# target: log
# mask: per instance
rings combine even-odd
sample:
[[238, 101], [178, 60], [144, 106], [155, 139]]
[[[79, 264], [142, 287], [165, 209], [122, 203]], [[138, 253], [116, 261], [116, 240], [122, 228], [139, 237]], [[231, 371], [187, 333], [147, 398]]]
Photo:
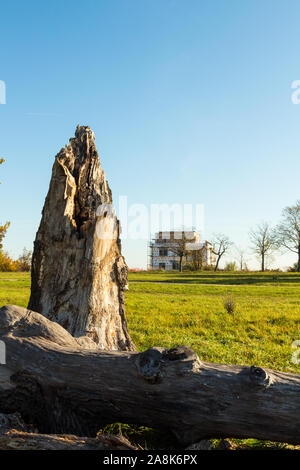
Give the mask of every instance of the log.
[[248, 438], [252, 437], [295, 444], [300, 442], [300, 375], [278, 372], [253, 366], [237, 366], [202, 362], [190, 348], [184, 346], [171, 349], [153, 348], [141, 353], [129, 351], [107, 351], [96, 348], [85, 348], [62, 327], [39, 314], [16, 306], [5, 306], [0, 311], [0, 339], [6, 344], [6, 364], [0, 367], [0, 412], [7, 413], [19, 412], [26, 422], [34, 423], [41, 433], [64, 433], [82, 436], [95, 436], [99, 428], [109, 423], [116, 422], [144, 425], [174, 433], [182, 445], [189, 445], [202, 439], [224, 437]]

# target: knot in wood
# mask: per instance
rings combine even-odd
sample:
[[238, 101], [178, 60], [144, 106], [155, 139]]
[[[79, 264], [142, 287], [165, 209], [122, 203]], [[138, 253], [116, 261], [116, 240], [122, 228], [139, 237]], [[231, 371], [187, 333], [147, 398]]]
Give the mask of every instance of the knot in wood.
[[151, 348], [139, 354], [137, 358], [136, 363], [138, 370], [139, 374], [146, 380], [151, 383], [156, 383], [160, 381], [161, 375], [161, 366], [162, 354], [163, 348]]
[[270, 378], [265, 370], [262, 368], [252, 365], [249, 370], [249, 376], [252, 383], [255, 384], [267, 387], [270, 383]]
[[178, 347], [165, 350], [163, 354], [163, 358], [170, 361], [177, 361], [187, 359], [194, 359], [196, 356], [195, 352], [190, 348], [188, 347], [183, 345]]
[[141, 376], [150, 383], [157, 383], [161, 382], [163, 377], [175, 375], [177, 376], [181, 376], [192, 371], [197, 360], [197, 355], [192, 349], [186, 346], [180, 346], [178, 347], [169, 349], [161, 348], [151, 348], [142, 353], [139, 354], [136, 360], [138, 371]]

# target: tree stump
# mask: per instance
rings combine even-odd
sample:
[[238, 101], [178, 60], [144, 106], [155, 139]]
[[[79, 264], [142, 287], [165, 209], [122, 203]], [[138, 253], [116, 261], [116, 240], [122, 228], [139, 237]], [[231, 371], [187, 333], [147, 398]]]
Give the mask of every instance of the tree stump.
[[49, 190], [46, 198], [41, 220], [34, 244], [31, 293], [28, 307], [61, 325], [75, 337], [87, 336], [103, 349], [116, 350], [135, 350], [128, 331], [124, 308], [124, 292], [127, 287], [127, 267], [121, 252], [121, 245], [119, 235], [119, 223], [113, 211], [111, 191], [101, 167], [95, 143], [95, 136], [90, 128], [78, 126], [74, 138], [70, 139], [70, 144], [61, 150], [55, 158]]

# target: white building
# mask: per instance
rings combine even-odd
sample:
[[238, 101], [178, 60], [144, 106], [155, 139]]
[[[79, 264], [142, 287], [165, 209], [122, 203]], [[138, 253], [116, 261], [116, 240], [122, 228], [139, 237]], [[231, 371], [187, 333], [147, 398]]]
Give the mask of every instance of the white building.
[[[179, 269], [180, 258], [176, 252], [176, 248], [182, 244], [182, 240], [185, 239], [185, 246], [188, 250], [193, 251], [202, 250], [203, 262], [204, 267], [215, 263], [215, 256], [213, 253], [213, 247], [211, 243], [207, 241], [201, 242], [201, 237], [199, 233], [195, 231], [169, 231], [167, 232], [159, 232], [155, 234], [155, 238], [150, 243], [149, 247], [150, 249], [148, 269], [163, 269], [168, 270]], [[192, 261], [192, 256], [187, 256], [186, 262], [189, 263]]]

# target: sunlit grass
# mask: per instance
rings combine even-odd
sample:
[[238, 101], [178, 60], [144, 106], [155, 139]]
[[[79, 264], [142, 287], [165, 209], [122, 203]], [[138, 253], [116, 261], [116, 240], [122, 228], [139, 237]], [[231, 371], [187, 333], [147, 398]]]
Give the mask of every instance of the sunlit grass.
[[[291, 372], [299, 372], [299, 367], [291, 362], [291, 343], [300, 336], [300, 291], [297, 285], [285, 283], [274, 285], [268, 284], [262, 285], [203, 285], [163, 284], [151, 282], [136, 283], [132, 282], [127, 296], [126, 305], [127, 316], [132, 337], [140, 350], [156, 345], [171, 347], [181, 344], [185, 344], [195, 349], [201, 359], [206, 361], [237, 364], [254, 364]], [[224, 299], [229, 296], [234, 299], [236, 307], [233, 314], [228, 314], [224, 307]]]
[[30, 273], [6, 273], [0, 272], [0, 306], [11, 304], [20, 305], [18, 306], [26, 307], [28, 303], [30, 292]]
[[[300, 339], [300, 275], [296, 273], [191, 273], [141, 272], [129, 274], [129, 290], [126, 296], [126, 314], [132, 338], [139, 350], [144, 350], [152, 346], [172, 347], [184, 344], [193, 348], [202, 360], [211, 362], [262, 366], [283, 371], [300, 373], [300, 366], [291, 362], [293, 340]], [[30, 291], [30, 275], [26, 273], [0, 273], [0, 306], [7, 304], [14, 304], [26, 307]], [[111, 425], [106, 428], [112, 432], [121, 432], [150, 449], [160, 438], [152, 429], [123, 425]], [[240, 447], [263, 448], [281, 448], [286, 445], [259, 441], [255, 439], [233, 441]], [[233, 313], [227, 313], [223, 302], [229, 297], [234, 300], [235, 308]]]

